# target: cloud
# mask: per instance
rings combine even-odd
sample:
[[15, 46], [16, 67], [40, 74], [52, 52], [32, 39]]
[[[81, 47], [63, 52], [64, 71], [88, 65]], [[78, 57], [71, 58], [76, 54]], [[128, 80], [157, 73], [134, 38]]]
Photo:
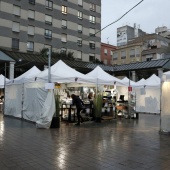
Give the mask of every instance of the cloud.
[[[110, 44], [116, 45], [116, 40], [117, 28], [122, 26], [125, 25], [129, 25], [133, 27], [134, 23], [141, 26], [139, 27], [144, 31], [148, 33], [154, 33], [156, 28], [159, 26], [167, 26], [170, 30], [170, 19], [169, 21], [170, 11], [169, 9], [170, 5], [170, 0], [161, 0], [163, 1], [157, 0], [144, 0], [144, 1], [124, 17], [121, 20], [107, 28], [101, 33], [102, 37], [102, 42], [107, 42], [107, 38], [109, 37], [109, 40]], [[109, 0], [102, 0], [102, 28], [107, 25], [111, 23], [117, 19], [121, 16], [141, 0], [121, 0], [117, 1]]]

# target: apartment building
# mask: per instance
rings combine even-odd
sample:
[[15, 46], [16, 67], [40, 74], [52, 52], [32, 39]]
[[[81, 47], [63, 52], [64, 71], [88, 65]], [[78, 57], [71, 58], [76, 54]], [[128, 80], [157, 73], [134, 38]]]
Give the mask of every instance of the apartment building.
[[103, 43], [101, 43], [101, 61], [106, 65], [111, 65], [112, 64], [112, 60], [113, 52], [117, 47], [109, 44]]
[[162, 59], [166, 58], [165, 56], [169, 51], [170, 45], [169, 47], [170, 40], [159, 35], [155, 34], [145, 34], [145, 35], [138, 37], [132, 39], [127, 42], [127, 44], [128, 45], [120, 46], [115, 50], [113, 51], [112, 64], [115, 65], [119, 65], [132, 63], [146, 61]]
[[100, 60], [101, 35], [100, 31], [101, 27], [101, 0], [95, 1], [97, 0], [11, 0], [0, 0], [0, 48], [3, 48], [11, 50], [24, 52], [35, 53], [39, 52], [42, 48], [51, 48], [55, 52], [73, 52], [74, 57], [78, 60], [87, 61], [87, 62], [92, 61], [96, 58]]

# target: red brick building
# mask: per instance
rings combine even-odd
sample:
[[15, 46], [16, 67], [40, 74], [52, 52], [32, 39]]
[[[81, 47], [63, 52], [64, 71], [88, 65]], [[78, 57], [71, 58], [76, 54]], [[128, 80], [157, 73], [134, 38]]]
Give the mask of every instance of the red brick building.
[[118, 47], [109, 44], [101, 43], [101, 62], [102, 60], [104, 64], [107, 65], [111, 65], [112, 61], [111, 63], [112, 60], [112, 58], [113, 52], [111, 52], [117, 48]]

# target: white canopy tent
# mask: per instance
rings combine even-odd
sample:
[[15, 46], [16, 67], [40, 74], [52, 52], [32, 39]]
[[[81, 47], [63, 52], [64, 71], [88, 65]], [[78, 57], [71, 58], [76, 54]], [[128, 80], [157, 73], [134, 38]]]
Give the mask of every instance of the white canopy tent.
[[[41, 73], [36, 76], [36, 81], [33, 83], [27, 83], [25, 84], [24, 93], [24, 98], [23, 115], [25, 119], [30, 120], [34, 122], [37, 122], [37, 127], [49, 127], [49, 122], [50, 124], [53, 116], [54, 111], [52, 106], [51, 109], [46, 109], [49, 108], [45, 106], [49, 105], [49, 101], [50, 102], [54, 103], [54, 99], [50, 94], [45, 88], [45, 83], [47, 83], [49, 70], [48, 69], [41, 72]], [[93, 78], [83, 75], [85, 74], [80, 73], [74, 69], [73, 69], [60, 60], [51, 67], [51, 82], [64, 83], [88, 83], [93, 81]], [[32, 97], [33, 99], [30, 98]]]
[[135, 89], [136, 97], [136, 112], [147, 113], [152, 113], [159, 114], [160, 112], [160, 78], [154, 74], [153, 75], [144, 81], [139, 81], [141, 82], [136, 83]]
[[41, 72], [38, 68], [34, 66], [29, 70], [20, 76], [14, 79], [15, 80], [10, 80], [6, 82], [5, 91], [5, 115], [8, 115], [21, 118], [22, 116], [23, 103], [24, 93], [24, 83], [27, 82], [31, 82], [29, 81], [35, 79], [35, 75], [39, 74]]
[[169, 98], [170, 94], [170, 71], [163, 73], [162, 82], [162, 87], [161, 91], [162, 89], [161, 102], [161, 125], [160, 130], [163, 132], [168, 132], [169, 134], [170, 130], [170, 96]]

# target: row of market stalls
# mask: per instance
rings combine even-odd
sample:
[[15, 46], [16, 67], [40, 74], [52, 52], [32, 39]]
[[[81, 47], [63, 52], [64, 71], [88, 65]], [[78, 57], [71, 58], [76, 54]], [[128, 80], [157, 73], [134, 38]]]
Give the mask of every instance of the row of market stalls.
[[[168, 118], [168, 101], [167, 97], [170, 86], [167, 85], [168, 83], [163, 82], [162, 87], [160, 78], [155, 75], [153, 75], [146, 80], [142, 79], [138, 82], [134, 82], [126, 78], [122, 80], [116, 78], [105, 72], [98, 66], [93, 70], [89, 73], [85, 75], [71, 68], [60, 60], [55, 64], [51, 68], [51, 83], [59, 83], [65, 85], [78, 85], [80, 86], [85, 84], [91, 86], [108, 85], [112, 86], [116, 86], [119, 96], [124, 95], [125, 99], [129, 99], [129, 95], [134, 96], [135, 102], [135, 108], [136, 112], [153, 113], [160, 114], [161, 110], [161, 129], [165, 131], [169, 131], [170, 127], [168, 124], [170, 121]], [[41, 127], [49, 127], [54, 113], [55, 113], [55, 104], [53, 90], [49, 90], [49, 84], [47, 84], [49, 76], [48, 73], [49, 70], [45, 70], [41, 72], [39, 69], [34, 66], [34, 67], [22, 75], [18, 77], [13, 80], [3, 80], [5, 83], [5, 99], [4, 114], [24, 119], [35, 122]], [[164, 80], [169, 80], [168, 76], [170, 73], [167, 72], [163, 74]]]

